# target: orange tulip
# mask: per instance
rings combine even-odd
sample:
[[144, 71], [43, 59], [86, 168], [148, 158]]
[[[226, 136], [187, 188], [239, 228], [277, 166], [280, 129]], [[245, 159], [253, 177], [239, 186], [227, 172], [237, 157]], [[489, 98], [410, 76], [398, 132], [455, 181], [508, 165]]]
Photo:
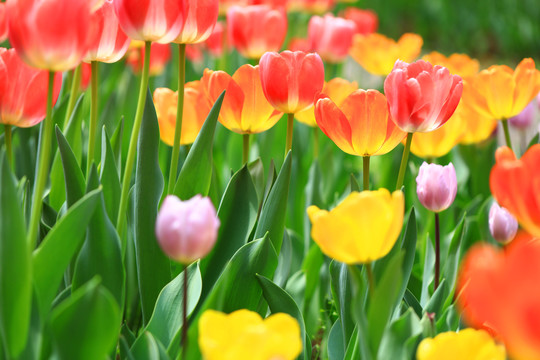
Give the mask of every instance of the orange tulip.
[[252, 66], [247, 64], [240, 67], [232, 76], [222, 71], [213, 71], [206, 69], [203, 76], [202, 81], [205, 90], [211, 103], [214, 103], [224, 89], [226, 92], [219, 116], [219, 121], [231, 131], [241, 134], [248, 134], [259, 133], [267, 130], [273, 126], [280, 118], [282, 114], [274, 109], [271, 104], [267, 101], [263, 93], [259, 71], [259, 66]]
[[410, 33], [403, 34], [397, 42], [381, 34], [373, 33], [374, 34], [364, 35], [358, 34], [353, 37], [353, 44], [349, 53], [366, 71], [376, 75], [388, 75], [392, 70], [396, 61], [399, 59], [405, 62], [410, 62], [417, 58], [420, 52], [423, 42], [422, 38], [418, 35]]
[[492, 66], [473, 77], [466, 80], [464, 84], [464, 96], [469, 97], [471, 105], [479, 112], [483, 113], [487, 117], [500, 120], [507, 119], [520, 113], [534, 98], [540, 91], [540, 72], [535, 68], [535, 64], [532, 59], [528, 58], [522, 60], [515, 70], [515, 71], [504, 65], [496, 65]]
[[460, 141], [463, 144], [476, 144], [488, 139], [493, 133], [497, 127], [497, 120], [487, 116], [484, 114], [479, 112], [471, 105], [466, 93], [464, 92], [461, 100], [452, 118], [456, 117], [460, 118], [463, 126], [463, 135]]
[[297, 12], [304, 12], [312, 14], [318, 14], [318, 15], [326, 13], [332, 10], [335, 5], [336, 0], [288, 0], [288, 11]]
[[476, 327], [485, 327], [496, 333], [505, 344], [511, 359], [522, 360], [540, 359], [540, 288], [537, 283], [540, 276], [540, 241], [517, 238], [502, 251], [486, 244], [477, 244], [471, 249], [464, 258], [458, 281], [458, 302], [463, 312], [466, 322]]
[[[344, 79], [340, 78], [334, 78], [323, 85], [322, 93], [326, 94], [339, 108], [343, 102], [349, 94], [358, 89], [358, 86], [357, 82], [350, 82]], [[307, 125], [312, 127], [316, 127], [317, 123], [315, 117], [315, 107], [311, 107], [307, 109], [299, 112], [295, 114], [295, 118], [299, 121]]]
[[[183, 118], [180, 145], [187, 145], [194, 142], [210, 110], [210, 107], [202, 88], [200, 81], [193, 81], [185, 84], [184, 91], [185, 102], [183, 109]], [[176, 118], [178, 93], [166, 88], [157, 88], [154, 92], [153, 99], [157, 114], [161, 140], [169, 146], [173, 146]]]
[[478, 73], [480, 66], [478, 60], [470, 58], [467, 54], [453, 54], [447, 57], [440, 53], [435, 51], [430, 53], [423, 56], [422, 60], [429, 62], [434, 65], [439, 65], [447, 68], [453, 74], [461, 76], [462, 78], [472, 76]]
[[492, 194], [500, 205], [505, 208], [513, 215], [517, 218], [522, 227], [535, 236], [540, 237], [540, 194], [539, 190], [540, 178], [540, 144], [533, 145], [518, 161], [510, 148], [506, 147], [499, 148], [495, 153], [496, 163], [491, 171], [490, 178], [490, 186]]
[[329, 98], [323, 94], [317, 100], [315, 108], [315, 117], [320, 128], [342, 151], [353, 155], [362, 156], [383, 155], [396, 147], [406, 134], [397, 127], [391, 119], [388, 110], [386, 96], [375, 90], [357, 90], [350, 94], [339, 107]]
[[[149, 76], [155, 76], [160, 75], [164, 70], [166, 65], [171, 57], [171, 52], [170, 45], [166, 44], [152, 43], [151, 46], [150, 62], [149, 67]], [[143, 67], [144, 59], [144, 48], [135, 48], [130, 50], [127, 56], [127, 62], [131, 67], [133, 71], [137, 74], [141, 73]]]
[[464, 134], [464, 130], [465, 130], [462, 118], [458, 116], [457, 117], [455, 112], [450, 119], [439, 128], [433, 131], [424, 133], [417, 132], [412, 140], [410, 151], [417, 156], [425, 159], [441, 157], [449, 153], [451, 149], [459, 143]]

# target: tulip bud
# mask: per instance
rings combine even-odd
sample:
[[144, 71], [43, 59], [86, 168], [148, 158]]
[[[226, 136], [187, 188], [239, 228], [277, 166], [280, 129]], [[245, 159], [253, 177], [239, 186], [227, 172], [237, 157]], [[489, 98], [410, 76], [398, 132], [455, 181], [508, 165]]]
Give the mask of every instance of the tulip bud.
[[156, 235], [158, 242], [164, 253], [172, 259], [186, 265], [208, 254], [213, 247], [215, 243], [220, 222], [216, 215], [215, 209], [209, 198], [197, 195], [189, 200], [183, 201], [174, 196], [167, 196], [163, 202], [156, 220]]
[[434, 164], [427, 164], [425, 161], [421, 166], [416, 180], [417, 184], [417, 196], [424, 207], [434, 212], [440, 212], [448, 208], [454, 201], [457, 191], [457, 180], [455, 170], [452, 163], [445, 166]]
[[495, 201], [490, 209], [489, 216], [489, 226], [491, 234], [495, 240], [503, 244], [509, 243], [515, 236], [518, 229], [518, 223], [516, 219], [508, 210], [503, 207], [500, 207]]

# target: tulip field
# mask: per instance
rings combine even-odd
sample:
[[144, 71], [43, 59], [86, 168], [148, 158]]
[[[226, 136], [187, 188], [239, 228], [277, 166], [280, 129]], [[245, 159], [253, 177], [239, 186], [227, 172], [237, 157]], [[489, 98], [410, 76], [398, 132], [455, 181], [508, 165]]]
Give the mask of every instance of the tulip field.
[[[537, 40], [540, 33], [525, 22], [505, 35], [507, 16], [531, 14], [539, 7], [502, 0], [468, 20], [466, 7], [486, 3], [456, 0], [451, 7], [439, 1], [363, 1], [359, 4], [344, 0], [9, 0], [0, 3], [0, 360], [86, 359], [277, 360], [540, 360], [540, 73], [533, 58], [539, 53], [524, 45]], [[458, 18], [463, 31], [431, 31], [456, 24]]]

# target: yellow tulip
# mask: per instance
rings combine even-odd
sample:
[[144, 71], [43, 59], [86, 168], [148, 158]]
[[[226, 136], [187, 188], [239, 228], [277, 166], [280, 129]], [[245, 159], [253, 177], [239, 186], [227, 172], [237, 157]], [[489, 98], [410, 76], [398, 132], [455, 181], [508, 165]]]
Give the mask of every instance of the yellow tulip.
[[368, 263], [383, 257], [389, 252], [395, 243], [401, 231], [404, 214], [404, 197], [402, 191], [396, 191], [391, 194], [386, 188], [373, 191], [353, 192], [331, 211], [322, 210], [315, 206], [310, 206], [307, 210], [312, 226], [311, 235], [313, 239], [327, 256], [347, 264]]
[[199, 346], [205, 360], [293, 360], [302, 352], [302, 341], [300, 333], [300, 328], [297, 321], [289, 315], [282, 313], [274, 314], [263, 320], [259, 314], [245, 309], [241, 309], [230, 314], [225, 314], [218, 311], [208, 310], [203, 313], [199, 321]]
[[429, 62], [433, 65], [438, 65], [446, 67], [450, 72], [452, 74], [458, 75], [464, 78], [475, 75], [479, 70], [480, 66], [478, 60], [470, 58], [467, 54], [453, 54], [447, 57], [440, 53], [435, 51], [430, 53], [423, 56], [422, 59]]
[[412, 140], [410, 151], [417, 156], [425, 159], [430, 158], [436, 158], [446, 155], [453, 147], [459, 143], [464, 134], [464, 126], [461, 118], [454, 113], [450, 119], [439, 128], [433, 131], [424, 133], [419, 132], [415, 134]]
[[417, 360], [450, 360], [463, 359], [486, 360], [506, 360], [505, 347], [496, 343], [486, 331], [468, 328], [457, 332], [448, 332], [442, 333], [433, 338], [425, 338], [419, 345], [417, 351]]
[[464, 96], [456, 111], [453, 116], [460, 118], [463, 126], [463, 135], [461, 138], [460, 143], [465, 144], [476, 144], [488, 139], [493, 133], [497, 126], [497, 119], [487, 116], [483, 113], [478, 112], [474, 107], [470, 105], [466, 96]]

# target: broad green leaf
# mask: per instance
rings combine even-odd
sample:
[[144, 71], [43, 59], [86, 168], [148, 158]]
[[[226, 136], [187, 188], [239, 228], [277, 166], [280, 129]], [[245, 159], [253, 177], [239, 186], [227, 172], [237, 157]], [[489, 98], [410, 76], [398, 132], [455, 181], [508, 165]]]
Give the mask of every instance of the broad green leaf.
[[99, 280], [97, 277], [73, 293], [74, 294], [51, 312], [50, 329], [53, 342], [53, 353], [62, 359], [76, 359], [85, 360], [104, 359], [113, 352], [119, 335], [121, 322], [121, 313], [112, 295], [103, 287], [99, 284]]
[[115, 130], [111, 139], [111, 147], [112, 147], [117, 167], [119, 172], [118, 175], [120, 178], [120, 172], [122, 161], [122, 144], [124, 125], [124, 117], [122, 117], [118, 125]]
[[434, 291], [433, 295], [425, 307], [425, 312], [430, 313], [434, 313], [438, 317], [442, 314], [443, 306], [445, 300], [445, 296], [448, 292], [448, 284], [445, 278], [440, 283], [438, 288]]
[[103, 186], [103, 195], [108, 215], [110, 219], [117, 219], [120, 200], [121, 187], [120, 182], [119, 175], [115, 160], [115, 155], [111, 146], [105, 127], [102, 128], [102, 145], [100, 171], [100, 179]]
[[321, 208], [326, 205], [323, 199], [322, 192], [322, 175], [319, 163], [316, 158], [311, 165], [309, 170], [308, 181], [306, 185], [305, 192], [306, 199], [303, 211], [304, 242], [304, 254], [307, 254], [312, 243], [311, 240], [311, 223], [307, 214], [307, 208], [312, 205], [315, 205]]
[[34, 285], [39, 301], [40, 314], [45, 315], [48, 311], [49, 307], [56, 295], [64, 273], [76, 251], [81, 245], [88, 224], [93, 214], [97, 204], [101, 190], [97, 189], [87, 194], [70, 208], [64, 217], [60, 219], [54, 227], [43, 240], [39, 247], [33, 253], [33, 273]]
[[217, 99], [207, 117], [183, 165], [174, 189], [174, 194], [183, 200], [187, 200], [197, 194], [207, 195], [210, 187], [213, 166], [212, 163], [212, 154], [214, 135], [218, 117], [225, 93], [225, 90]]
[[0, 215], [0, 254], [0, 334], [5, 348], [5, 352], [11, 358], [17, 358], [26, 346], [30, 322], [32, 291], [31, 266], [31, 252], [26, 237], [25, 223], [21, 200], [18, 195], [17, 188], [6, 157], [4, 156], [4, 152], [0, 151]]
[[414, 311], [410, 307], [402, 316], [394, 321], [387, 329], [382, 339], [378, 354], [378, 359], [407, 360], [413, 358], [413, 355], [417, 339], [422, 334], [422, 325], [420, 324], [420, 320]]
[[461, 219], [454, 231], [444, 266], [441, 270], [441, 274], [446, 280], [450, 293], [446, 295], [453, 295], [459, 265], [461, 244], [467, 230], [466, 214], [464, 214]]
[[360, 185], [359, 184], [354, 174], [352, 174], [350, 175], [350, 179], [349, 186], [350, 192], [355, 192], [361, 191]]
[[76, 202], [84, 195], [84, 191], [85, 183], [82, 171], [69, 144], [58, 127], [55, 128], [59, 151], [61, 155], [65, 181], [67, 202], [68, 208]]
[[133, 346], [131, 350], [131, 355], [134, 359], [157, 360], [169, 360], [166, 350], [162, 344], [148, 331], [144, 331], [140, 338], [141, 340], [136, 342]]
[[339, 322], [342, 328], [341, 333], [345, 342], [349, 341], [355, 327], [351, 310], [352, 296], [352, 291], [350, 283], [351, 280], [346, 264], [333, 260], [329, 266], [331, 278], [331, 287], [333, 298], [339, 314]]
[[357, 265], [348, 265], [348, 268], [351, 279], [352, 295], [352, 299], [355, 300], [350, 303], [346, 303], [345, 306], [351, 306], [353, 318], [356, 324], [355, 330], [356, 334], [352, 333], [346, 353], [345, 359], [355, 360], [359, 358], [363, 360], [371, 360], [373, 357], [373, 353], [370, 347], [371, 330], [368, 327], [368, 321], [366, 315], [365, 302], [361, 300], [366, 294], [368, 285], [366, 280], [361, 275]]
[[285, 221], [289, 183], [290, 181], [292, 158], [291, 153], [288, 153], [281, 170], [262, 208], [260, 216], [254, 237], [259, 238], [268, 232], [275, 250], [279, 254], [283, 239], [283, 235], [285, 228]]
[[414, 310], [417, 316], [422, 316], [423, 309], [418, 300], [412, 292], [408, 289], [406, 289], [404, 296], [404, 300], [408, 306]]
[[285, 286], [286, 282], [290, 278], [291, 268], [292, 262], [293, 250], [290, 237], [287, 230], [284, 234], [282, 246], [281, 251], [278, 257], [278, 266], [274, 275], [274, 281], [277, 285], [281, 287]]
[[432, 243], [428, 237], [425, 242], [426, 246], [425, 258], [424, 260], [422, 282], [422, 286], [420, 302], [421, 306], [425, 306], [429, 298], [429, 286], [432, 281], [434, 277], [434, 273], [435, 253]]
[[[362, 359], [367, 358], [371, 359], [371, 356], [369, 354], [365, 354], [364, 357], [360, 357], [360, 345], [361, 339], [359, 333], [358, 326], [356, 326], [347, 345], [345, 354], [343, 360], [355, 360], [360, 358]], [[364, 336], [368, 336], [365, 333]]]
[[527, 149], [534, 145], [539, 143], [540, 137], [540, 133], [536, 133], [536, 134], [530, 141], [527, 147]]
[[264, 166], [260, 158], [257, 159], [248, 164], [248, 168], [251, 175], [252, 180], [256, 190], [259, 201], [259, 203], [262, 202], [263, 196], [264, 196], [265, 184], [264, 170]]
[[328, 336], [327, 350], [328, 358], [330, 360], [340, 360], [344, 359], [345, 355], [345, 350], [346, 346], [345, 341], [343, 336], [342, 327], [340, 319], [338, 319], [333, 325]]
[[143, 316], [143, 323], [147, 324], [151, 316], [158, 296], [162, 289], [171, 279], [170, 262], [159, 246], [155, 234], [155, 224], [163, 188], [163, 177], [158, 162], [158, 151], [160, 138], [158, 124], [152, 96], [148, 93], [138, 142], [137, 159], [134, 192], [135, 197], [134, 204], [134, 237], [136, 249], [138, 280]]

